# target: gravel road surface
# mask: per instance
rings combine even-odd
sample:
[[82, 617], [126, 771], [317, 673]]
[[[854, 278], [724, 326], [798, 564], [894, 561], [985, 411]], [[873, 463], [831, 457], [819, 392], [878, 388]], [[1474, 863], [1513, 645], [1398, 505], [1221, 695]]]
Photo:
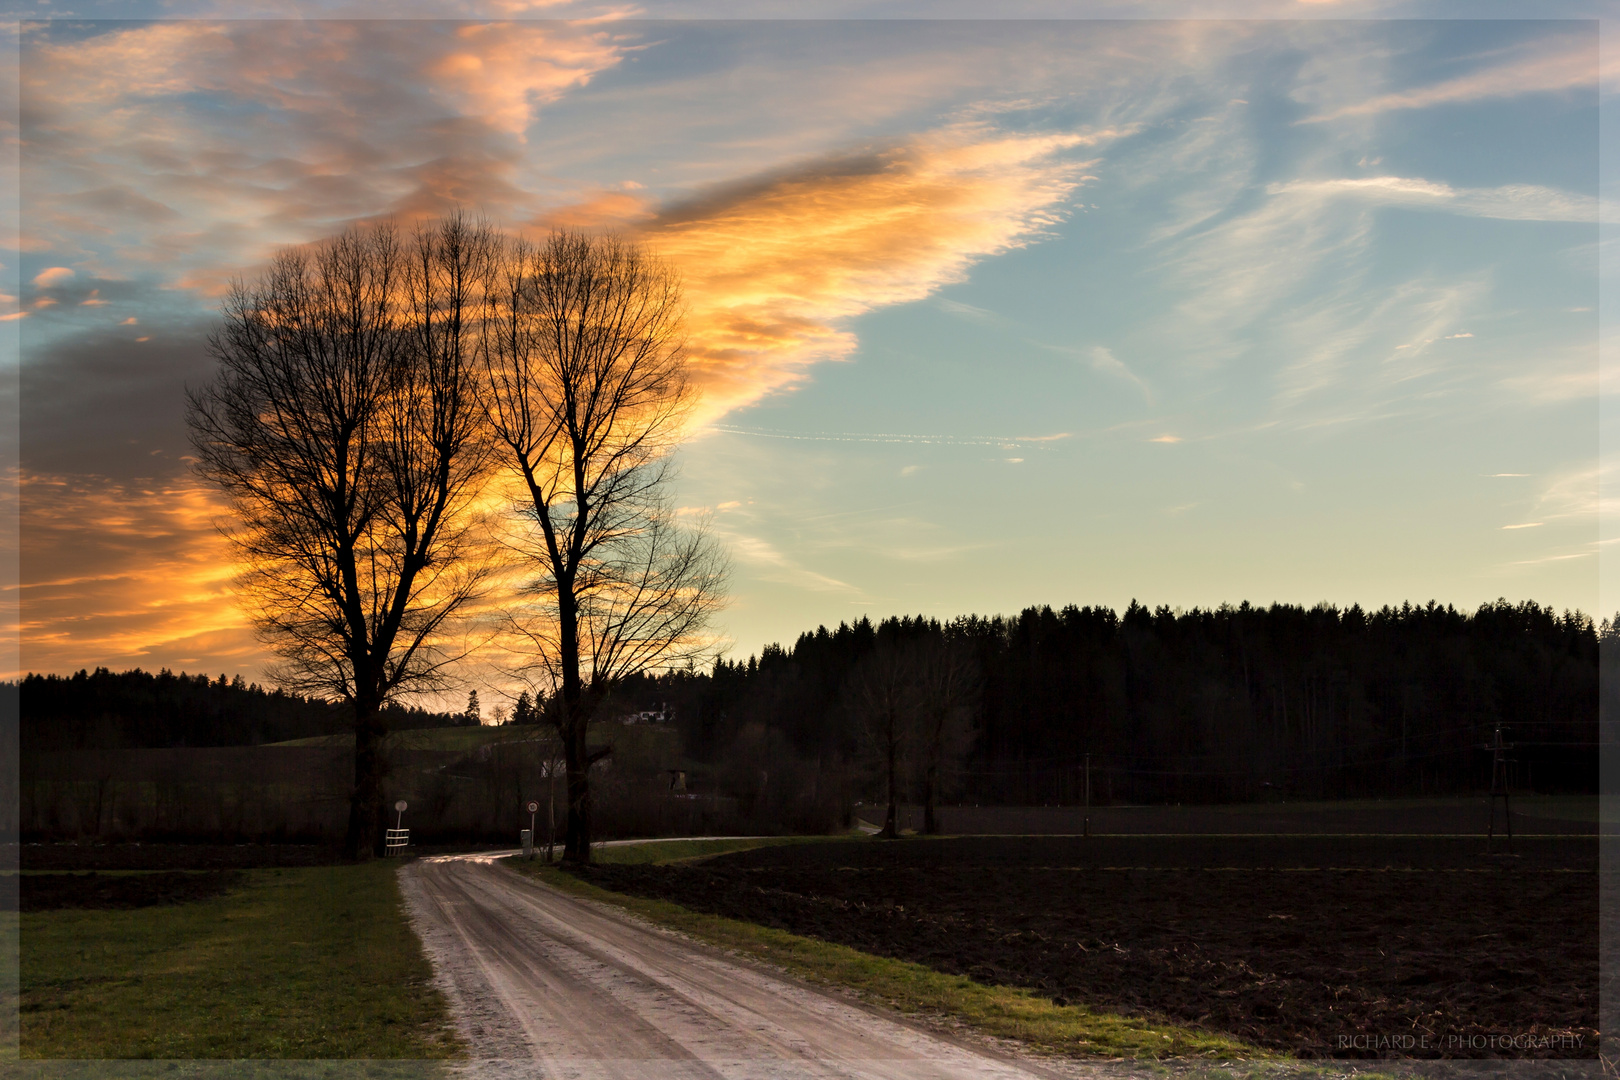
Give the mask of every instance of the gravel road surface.
[[502, 853], [421, 858], [401, 868], [401, 883], [412, 918], [475, 1059], [464, 1069], [478, 1080], [619, 1080], [788, 1080], [838, 1078], [857, 1080], [1024, 1080], [1074, 1075], [1074, 1071], [974, 1048], [899, 1022], [648, 924], [613, 908], [563, 894], [497, 864]]

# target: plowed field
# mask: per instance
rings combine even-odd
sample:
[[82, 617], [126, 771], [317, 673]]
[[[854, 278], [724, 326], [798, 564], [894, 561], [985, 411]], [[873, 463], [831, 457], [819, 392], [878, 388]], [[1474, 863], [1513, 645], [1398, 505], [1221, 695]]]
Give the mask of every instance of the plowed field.
[[1183, 837], [997, 838], [834, 843], [747, 851], [692, 864], [594, 867], [586, 873], [597, 885], [771, 926], [992, 983], [1030, 987], [1060, 1002], [1153, 1016], [1231, 1033], [1262, 1046], [1313, 1057], [1587, 1058], [1597, 1053], [1598, 965], [1597, 841], [1585, 838], [1519, 839], [1512, 859], [1486, 855], [1483, 840], [1463, 837]]

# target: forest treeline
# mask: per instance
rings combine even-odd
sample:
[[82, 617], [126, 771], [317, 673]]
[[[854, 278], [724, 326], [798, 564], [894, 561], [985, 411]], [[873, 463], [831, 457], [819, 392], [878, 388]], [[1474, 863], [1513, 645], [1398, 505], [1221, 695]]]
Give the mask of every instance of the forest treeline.
[[[118, 673], [101, 668], [68, 676], [28, 674], [19, 685], [22, 747], [25, 753], [84, 750], [258, 745], [353, 730], [349, 716], [335, 705], [247, 682], [241, 677], [176, 674], [164, 669], [154, 674], [138, 669]], [[466, 718], [393, 704], [387, 710], [392, 729], [435, 727], [464, 722]]]
[[[1470, 613], [1432, 603], [1379, 609], [1245, 605], [1198, 610], [1032, 607], [1013, 617], [867, 619], [802, 634], [791, 647], [768, 646], [755, 658], [625, 680], [604, 707], [604, 716], [650, 712], [677, 726], [693, 783], [753, 805], [768, 793], [779, 816], [798, 804], [825, 817], [852, 799], [882, 797], [870, 729], [852, 705], [851, 684], [879, 646], [947, 642], [971, 656], [975, 676], [963, 710], [972, 732], [942, 778], [942, 799], [993, 804], [1076, 803], [1083, 797], [1085, 763], [1090, 754], [1094, 803], [1463, 793], [1486, 789], [1491, 755], [1482, 748], [1500, 723], [1511, 750], [1514, 788], [1553, 792], [1596, 791], [1600, 653], [1620, 686], [1620, 619], [1597, 626], [1583, 614], [1500, 600]], [[19, 685], [24, 752], [80, 749], [252, 745], [350, 730], [337, 706], [225, 677], [101, 669], [69, 676], [29, 675]], [[391, 729], [469, 723], [467, 716], [391, 706]]]
[[950, 641], [970, 652], [979, 668], [968, 708], [974, 735], [952, 767], [942, 795], [960, 801], [1013, 804], [1072, 803], [1083, 799], [1087, 754], [1095, 803], [1461, 793], [1489, 787], [1491, 754], [1481, 748], [1502, 724], [1516, 789], [1596, 791], [1600, 639], [1615, 640], [1610, 622], [1598, 627], [1584, 614], [1500, 600], [1470, 613], [1432, 603], [1379, 609], [1273, 605], [1182, 611], [1131, 604], [1122, 615], [1104, 607], [1029, 608], [1015, 617], [896, 618], [807, 631], [789, 648], [771, 646], [744, 662], [720, 662], [710, 674], [687, 672], [643, 677], [619, 691], [627, 705], [668, 704], [690, 755], [745, 788], [775, 763], [779, 775], [835, 777], [857, 796], [877, 797], [870, 741], [849, 703], [851, 674], [884, 642]]

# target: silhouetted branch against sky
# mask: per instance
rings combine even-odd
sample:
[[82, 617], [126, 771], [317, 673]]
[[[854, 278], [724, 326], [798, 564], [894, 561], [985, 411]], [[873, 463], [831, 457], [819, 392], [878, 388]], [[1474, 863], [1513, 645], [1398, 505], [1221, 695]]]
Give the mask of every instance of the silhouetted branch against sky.
[[447, 690], [446, 670], [461, 658], [453, 629], [483, 585], [490, 563], [476, 506], [492, 464], [477, 362], [479, 296], [472, 284], [487, 278], [498, 240], [491, 231], [455, 214], [420, 228], [403, 244], [391, 223], [354, 227], [312, 250], [284, 249], [258, 281], [233, 285], [210, 343], [219, 370], [186, 398], [197, 472], [226, 502], [224, 534], [239, 571], [235, 582], [261, 642], [278, 658], [271, 675], [282, 687], [346, 705], [356, 734], [354, 780], [345, 853], [352, 858], [381, 844], [382, 741], [388, 727], [383, 707], [402, 696]]
[[518, 528], [511, 543], [532, 576], [500, 611], [512, 645], [510, 673], [524, 679], [544, 701], [564, 744], [569, 804], [565, 859], [588, 862], [591, 842], [587, 731], [599, 703], [621, 678], [715, 653], [707, 624], [724, 600], [725, 563], [704, 529], [683, 527], [670, 511], [671, 456], [689, 416], [691, 401], [679, 279], [675, 271], [639, 244], [616, 235], [557, 230], [540, 243], [509, 242], [489, 274], [481, 356], [487, 389], [485, 413], [503, 467], [516, 474]]

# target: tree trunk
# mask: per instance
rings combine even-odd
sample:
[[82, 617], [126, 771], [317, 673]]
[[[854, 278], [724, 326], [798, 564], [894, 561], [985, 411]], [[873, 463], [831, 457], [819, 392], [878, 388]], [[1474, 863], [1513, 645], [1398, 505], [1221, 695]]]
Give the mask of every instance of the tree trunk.
[[923, 831], [925, 835], [937, 835], [939, 831], [936, 812], [937, 767], [930, 762], [925, 771], [923, 785], [923, 794], [924, 814]]
[[548, 768], [548, 828], [545, 861], [549, 864], [554, 861], [555, 832], [555, 760]]
[[350, 813], [344, 845], [344, 858], [350, 861], [365, 861], [383, 852], [381, 784], [383, 767], [382, 750], [384, 731], [379, 708], [356, 706], [354, 785], [350, 800]]
[[581, 717], [571, 716], [568, 729], [563, 735], [568, 813], [566, 822], [563, 862], [577, 865], [588, 865], [591, 860], [591, 800], [588, 778], [590, 763], [586, 742], [587, 725]]
[[898, 747], [895, 739], [890, 737], [886, 750], [887, 807], [884, 825], [878, 836], [887, 839], [895, 839], [900, 835], [897, 817], [897, 767]]
[[558, 573], [559, 657], [562, 674], [561, 696], [562, 724], [559, 733], [563, 742], [568, 813], [565, 829], [564, 863], [587, 866], [591, 860], [591, 803], [588, 772], [591, 764], [587, 743], [588, 718], [581, 672], [577, 599], [574, 594], [574, 580], [571, 574]]

